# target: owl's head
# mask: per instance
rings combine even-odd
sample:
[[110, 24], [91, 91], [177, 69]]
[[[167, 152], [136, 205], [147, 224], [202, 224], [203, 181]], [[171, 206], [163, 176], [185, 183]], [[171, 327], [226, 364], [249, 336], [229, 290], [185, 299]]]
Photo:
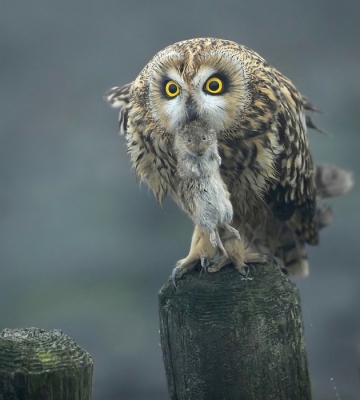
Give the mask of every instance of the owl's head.
[[147, 86], [147, 103], [153, 120], [166, 131], [170, 133], [176, 132], [179, 128], [189, 124], [203, 122], [216, 131], [230, 130], [240, 118], [249, 101], [248, 79], [241, 55], [241, 47], [233, 42], [214, 39], [193, 39], [177, 43], [162, 50], [150, 61], [137, 80], [141, 86]]

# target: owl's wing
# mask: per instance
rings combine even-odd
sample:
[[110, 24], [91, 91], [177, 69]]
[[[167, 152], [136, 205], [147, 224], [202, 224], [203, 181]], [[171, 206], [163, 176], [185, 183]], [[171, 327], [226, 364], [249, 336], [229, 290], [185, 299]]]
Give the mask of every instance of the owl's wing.
[[[318, 229], [320, 230], [330, 225], [333, 219], [333, 213], [330, 207], [324, 204], [322, 200], [343, 195], [350, 191], [354, 183], [352, 173], [334, 165], [322, 164], [316, 164], [315, 167], [316, 172], [315, 176], [317, 204], [316, 209], [316, 218]], [[308, 267], [306, 249], [304, 243], [298, 240], [295, 233], [285, 225], [283, 225], [276, 240], [277, 244], [274, 251], [274, 255], [282, 261], [282, 267], [294, 276], [304, 276], [308, 274]]]
[[119, 134], [125, 134], [126, 130], [127, 120], [128, 106], [130, 101], [130, 97], [133, 89], [133, 82], [120, 87], [116, 87], [112, 88], [105, 93], [104, 98], [112, 107], [116, 108], [120, 108], [119, 119]]
[[288, 79], [279, 73], [278, 76], [282, 98], [277, 121], [277, 129], [280, 141], [284, 149], [277, 162], [277, 172], [279, 180], [272, 187], [267, 196], [267, 201], [272, 209], [274, 214], [280, 221], [284, 221], [289, 228], [294, 232], [299, 240], [312, 244], [318, 244], [318, 228], [316, 222], [316, 189], [314, 175], [314, 168], [308, 142], [304, 99]]

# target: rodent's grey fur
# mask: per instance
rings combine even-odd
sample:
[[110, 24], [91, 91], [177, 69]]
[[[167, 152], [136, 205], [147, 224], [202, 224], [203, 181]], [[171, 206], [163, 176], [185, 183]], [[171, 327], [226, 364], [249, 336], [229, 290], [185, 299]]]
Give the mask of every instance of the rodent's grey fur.
[[174, 140], [174, 149], [177, 159], [177, 169], [179, 174], [180, 180], [178, 188], [178, 195], [183, 209], [200, 229], [205, 232], [210, 234], [210, 240], [213, 246], [218, 246], [226, 256], [227, 255], [219, 236], [218, 230], [218, 226], [226, 228], [233, 235], [240, 236], [237, 230], [229, 225], [233, 217], [233, 209], [230, 200], [230, 196], [226, 186], [221, 177], [219, 167], [221, 164], [221, 159], [218, 152], [216, 132], [203, 126], [194, 123], [183, 129], [179, 129]]

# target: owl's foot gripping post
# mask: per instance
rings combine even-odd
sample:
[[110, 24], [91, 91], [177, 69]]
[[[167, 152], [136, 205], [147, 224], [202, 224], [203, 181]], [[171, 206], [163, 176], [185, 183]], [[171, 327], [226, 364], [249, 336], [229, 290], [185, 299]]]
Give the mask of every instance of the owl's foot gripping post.
[[178, 261], [172, 273], [172, 280], [176, 288], [176, 279], [180, 278], [183, 274], [195, 267], [195, 266], [200, 260], [203, 271], [208, 271], [209, 260], [213, 260], [218, 251], [217, 247], [213, 246], [209, 239], [209, 235], [201, 231], [199, 227], [196, 226], [192, 238], [191, 245], [189, 253], [187, 257]]
[[[178, 261], [172, 273], [172, 280], [176, 288], [176, 279], [180, 278], [185, 273], [192, 269], [200, 260], [203, 271], [216, 272], [228, 264], [233, 263], [236, 269], [247, 279], [249, 270], [247, 264], [256, 263], [265, 264], [272, 261], [272, 257], [268, 255], [257, 253], [250, 253], [246, 252], [244, 245], [237, 230], [231, 227], [226, 227], [235, 237], [224, 239], [224, 246], [221, 240], [218, 231], [214, 230], [210, 236], [201, 231], [196, 225], [192, 239], [190, 251], [187, 257]], [[220, 258], [218, 248], [221, 251]]]
[[225, 260], [224, 257], [222, 257], [208, 268], [208, 272], [217, 272], [226, 265], [233, 263], [235, 267], [241, 274], [245, 275], [245, 279], [248, 279], [248, 268], [247, 264], [255, 263], [264, 264], [268, 263], [272, 259], [265, 255], [258, 253], [252, 253], [246, 252], [243, 242], [237, 237], [235, 238], [230, 238], [224, 241], [224, 246], [228, 256]]
[[[176, 265], [172, 272], [171, 278], [174, 286], [176, 287], [176, 279], [179, 278], [185, 273], [195, 267], [195, 266], [199, 260], [198, 258], [195, 260], [190, 262], [186, 261], [188, 257], [185, 259], [179, 260]], [[209, 269], [208, 268], [209, 263], [207, 258], [205, 257], [200, 257], [200, 261], [202, 269], [200, 273], [200, 276], [203, 271], [205, 272]]]

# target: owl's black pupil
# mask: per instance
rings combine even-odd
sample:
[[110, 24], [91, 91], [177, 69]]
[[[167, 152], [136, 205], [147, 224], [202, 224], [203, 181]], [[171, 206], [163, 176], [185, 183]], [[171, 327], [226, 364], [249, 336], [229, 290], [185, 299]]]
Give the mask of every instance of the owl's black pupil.
[[174, 84], [170, 84], [168, 88], [168, 91], [172, 94], [176, 93], [177, 91], [177, 86]]
[[213, 81], [209, 83], [209, 88], [211, 91], [215, 91], [219, 89], [219, 83], [217, 81]]

